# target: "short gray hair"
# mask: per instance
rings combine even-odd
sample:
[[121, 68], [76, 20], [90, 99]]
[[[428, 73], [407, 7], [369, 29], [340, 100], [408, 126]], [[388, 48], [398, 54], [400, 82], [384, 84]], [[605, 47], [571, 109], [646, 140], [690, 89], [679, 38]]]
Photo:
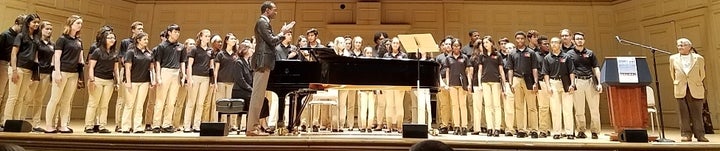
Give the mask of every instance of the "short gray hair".
[[676, 41], [678, 44], [687, 44], [691, 46], [692, 46], [692, 43], [689, 39], [685, 38], [681, 38]]

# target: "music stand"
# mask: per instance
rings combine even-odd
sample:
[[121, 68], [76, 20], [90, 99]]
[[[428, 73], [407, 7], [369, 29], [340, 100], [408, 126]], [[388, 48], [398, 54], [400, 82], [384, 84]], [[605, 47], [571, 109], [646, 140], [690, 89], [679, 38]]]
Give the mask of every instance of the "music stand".
[[[427, 33], [425, 34], [403, 34], [397, 35], [402, 44], [402, 46], [406, 51], [410, 51], [415, 50], [417, 55], [424, 56], [423, 54], [429, 52], [439, 52], [439, 48], [432, 35], [432, 34]], [[421, 101], [420, 96], [420, 72], [421, 74], [420, 62], [423, 57], [416, 57], [417, 65], [417, 74], [416, 97], [417, 101]], [[430, 121], [427, 121], [428, 125], [432, 123], [431, 119]], [[420, 114], [426, 114], [424, 113], [417, 113]], [[427, 115], [430, 116], [432, 115]]]

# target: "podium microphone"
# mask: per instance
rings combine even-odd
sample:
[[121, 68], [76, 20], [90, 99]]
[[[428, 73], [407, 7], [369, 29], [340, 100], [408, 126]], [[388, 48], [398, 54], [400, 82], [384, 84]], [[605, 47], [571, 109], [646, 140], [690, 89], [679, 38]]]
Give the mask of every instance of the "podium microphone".
[[620, 43], [622, 43], [622, 42], [619, 36], [615, 36], [616, 40]]

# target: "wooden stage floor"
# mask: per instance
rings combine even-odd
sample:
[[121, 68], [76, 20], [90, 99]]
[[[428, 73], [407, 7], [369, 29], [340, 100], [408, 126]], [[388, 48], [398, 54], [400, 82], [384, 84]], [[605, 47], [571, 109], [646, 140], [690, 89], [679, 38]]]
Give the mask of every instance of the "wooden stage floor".
[[[283, 136], [249, 137], [232, 133], [226, 137], [200, 137], [198, 133], [166, 133], [124, 134], [120, 133], [102, 134], [88, 134], [81, 132], [69, 134], [19, 133], [0, 132], [0, 143], [10, 143], [19, 145], [31, 150], [251, 150], [255, 151], [264, 150], [289, 150], [293, 151], [310, 150], [339, 150], [343, 151], [364, 150], [368, 151], [393, 150], [406, 150], [415, 143], [424, 139], [403, 139], [399, 133], [384, 133], [380, 132], [368, 133], [361, 133], [357, 131], [341, 133], [318, 132], [314, 133], [304, 133], [298, 136]], [[492, 137], [472, 135], [464, 136], [446, 135], [430, 136], [430, 139], [443, 141], [457, 150], [656, 150], [720, 150], [720, 134], [710, 134], [705, 137], [712, 141], [708, 143], [690, 142], [680, 142], [679, 131], [671, 128], [666, 131], [668, 138], [679, 141], [675, 143], [624, 143], [609, 141], [609, 135], [601, 135], [599, 139], [575, 139], [575, 140], [544, 138], [537, 139], [508, 137]], [[81, 131], [80, 121], [73, 121], [76, 131]], [[611, 129], [605, 129], [602, 134], [608, 134]]]

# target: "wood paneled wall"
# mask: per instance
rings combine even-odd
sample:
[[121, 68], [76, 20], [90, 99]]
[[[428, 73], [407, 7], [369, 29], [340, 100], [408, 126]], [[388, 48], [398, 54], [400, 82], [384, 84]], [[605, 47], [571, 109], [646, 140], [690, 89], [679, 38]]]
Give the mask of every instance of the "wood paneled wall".
[[[594, 50], [600, 57], [613, 56], [651, 56], [647, 51], [636, 47], [618, 44], [613, 36], [618, 35], [625, 39], [652, 45], [676, 53], [674, 46], [676, 37], [689, 37], [701, 54], [709, 58], [720, 56], [715, 50], [720, 48], [720, 30], [709, 25], [720, 24], [720, 0], [666, 0], [662, 1], [642, 0], [605, 2], [579, 1], [553, 1], [549, 2], [521, 1], [449, 0], [383, 0], [375, 2], [358, 2], [354, 0], [339, 0], [335, 1], [317, 0], [277, 0], [278, 16], [272, 22], [273, 27], [278, 31], [284, 22], [297, 21], [293, 36], [304, 35], [306, 30], [316, 27], [320, 32], [319, 37], [324, 44], [339, 36], [350, 35], [364, 37], [364, 45], [374, 45], [371, 39], [376, 31], [387, 31], [391, 36], [407, 33], [432, 33], [436, 41], [449, 34], [462, 39], [463, 44], [468, 42], [467, 32], [472, 29], [477, 29], [483, 35], [491, 35], [496, 40], [502, 37], [508, 37], [514, 42], [513, 34], [517, 31], [527, 31], [533, 28], [550, 37], [558, 36], [561, 29], [565, 28], [586, 33], [587, 47]], [[242, 38], [252, 36], [254, 24], [260, 13], [259, 7], [262, 0], [240, 0], [236, 1], [222, 0], [205, 1], [195, 0], [6, 0], [0, 3], [2, 10], [0, 27], [8, 27], [16, 15], [25, 12], [38, 12], [43, 19], [47, 19], [55, 24], [56, 36], [60, 33], [64, 20], [71, 14], [80, 14], [85, 18], [84, 37], [91, 36], [94, 31], [102, 25], [109, 24], [115, 27], [116, 33], [122, 38], [129, 36], [129, 25], [134, 21], [141, 21], [145, 23], [145, 31], [151, 35], [151, 46], [159, 43], [158, 35], [168, 24], [177, 23], [182, 27], [181, 39], [194, 38], [199, 30], [207, 28], [213, 32], [222, 35], [231, 32]], [[677, 126], [677, 105], [672, 96], [672, 89], [667, 70], [667, 55], [658, 55], [659, 79], [661, 83], [662, 98], [668, 126]], [[719, 97], [720, 79], [716, 78], [720, 71], [716, 66], [720, 60], [707, 59], [708, 78], [706, 84], [708, 91], [708, 98], [715, 123], [720, 122], [720, 104], [716, 101]], [[82, 118], [86, 93], [82, 92], [76, 96], [74, 118]], [[607, 102], [603, 93], [601, 104], [602, 122], [609, 123]]]

